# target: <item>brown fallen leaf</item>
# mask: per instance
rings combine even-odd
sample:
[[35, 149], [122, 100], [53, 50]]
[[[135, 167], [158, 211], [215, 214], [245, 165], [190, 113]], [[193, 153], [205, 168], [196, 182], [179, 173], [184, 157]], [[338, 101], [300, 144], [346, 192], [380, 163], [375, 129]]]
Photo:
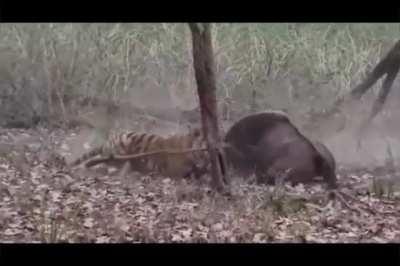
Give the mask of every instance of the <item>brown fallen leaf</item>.
[[83, 226], [87, 228], [92, 228], [94, 224], [93, 218], [89, 217], [85, 218], [84, 221]]

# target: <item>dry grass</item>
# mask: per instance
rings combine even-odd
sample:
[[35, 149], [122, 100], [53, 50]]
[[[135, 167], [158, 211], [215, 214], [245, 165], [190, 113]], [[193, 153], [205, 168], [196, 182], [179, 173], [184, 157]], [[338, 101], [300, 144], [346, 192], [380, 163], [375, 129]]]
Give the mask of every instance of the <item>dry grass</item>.
[[[163, 108], [179, 121], [179, 109], [191, 109], [197, 105], [197, 98], [192, 67], [191, 38], [186, 24], [50, 24], [0, 24], [0, 32], [3, 39], [0, 45], [0, 126], [31, 126], [41, 122], [45, 125], [61, 122], [72, 117], [82, 117], [98, 130], [95, 134], [103, 136], [112, 128], [118, 127], [119, 120], [126, 114], [110, 115], [97, 107], [104, 107], [104, 102], [118, 103], [122, 101], [133, 107]], [[263, 23], [257, 24], [215, 24], [213, 31], [219, 102], [223, 111], [232, 119], [251, 111], [270, 109], [285, 109], [298, 127], [302, 128], [311, 113], [325, 108], [356, 85], [389, 49], [397, 39], [400, 29], [398, 24], [341, 24]], [[396, 120], [399, 93], [395, 89], [390, 95], [383, 114], [374, 121], [384, 122], [376, 125], [375, 132], [366, 137], [367, 149], [362, 155], [355, 155], [351, 144], [356, 137], [351, 130], [332, 138], [324, 138], [324, 132], [329, 132], [336, 127], [336, 120], [327, 128], [319, 128], [322, 138], [339, 158], [359, 164], [354, 158], [380, 164], [386, 145], [377, 143], [384, 137], [389, 137], [395, 144], [398, 131]], [[346, 127], [356, 126], [360, 119], [367, 113], [379, 87], [379, 82], [362, 101], [345, 112], [348, 117]], [[126, 120], [130, 122], [130, 126], [144, 130], [155, 129], [153, 125], [143, 122], [137, 114], [133, 114], [128, 110]], [[164, 124], [156, 129], [162, 133], [179, 130], [180, 126]], [[371, 159], [371, 151], [379, 157]], [[394, 157], [399, 158], [400, 154], [394, 150]], [[395, 81], [394, 88], [400, 84]], [[132, 126], [132, 120], [138, 123]], [[91, 117], [85, 114], [92, 112]]]
[[[2, 24], [0, 29], [3, 40], [0, 46], [2, 64], [0, 74], [3, 123], [12, 121], [30, 123], [43, 119], [75, 115], [80, 100], [101, 97], [115, 102], [128, 99], [135, 107], [144, 105], [189, 108], [196, 105], [194, 79], [192, 71], [191, 42], [187, 25], [180, 24]], [[335, 97], [349, 91], [379, 59], [382, 54], [395, 41], [400, 29], [397, 24], [218, 24], [213, 28], [214, 46], [220, 99], [227, 97], [233, 100], [230, 110], [247, 110], [252, 102], [251, 96], [254, 89], [259, 96], [257, 104], [259, 109], [272, 108], [286, 109], [295, 114], [307, 113], [311, 107], [318, 109], [333, 101]], [[23, 107], [16, 109], [15, 105]]]

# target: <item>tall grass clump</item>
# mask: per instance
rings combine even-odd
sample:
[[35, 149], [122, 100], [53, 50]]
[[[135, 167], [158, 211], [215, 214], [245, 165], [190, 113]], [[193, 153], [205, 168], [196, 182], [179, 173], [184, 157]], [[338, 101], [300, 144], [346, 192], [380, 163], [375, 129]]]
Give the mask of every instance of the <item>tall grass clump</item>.
[[[177, 107], [181, 109], [190, 109], [196, 107], [197, 99], [191, 57], [191, 39], [187, 25], [166, 23], [108, 24], [69, 23], [61, 24], [0, 24], [1, 41], [0, 47], [0, 120], [3, 126], [31, 126], [41, 122], [48, 122], [67, 119], [106, 101], [118, 104], [124, 102], [137, 107]], [[242, 113], [252, 109], [280, 108], [298, 114], [306, 113], [314, 109], [322, 108], [354, 87], [398, 38], [400, 31], [399, 24], [342, 24], [328, 23], [322, 24], [288, 23], [229, 24], [215, 24], [213, 31], [219, 101], [229, 100], [229, 110]]]

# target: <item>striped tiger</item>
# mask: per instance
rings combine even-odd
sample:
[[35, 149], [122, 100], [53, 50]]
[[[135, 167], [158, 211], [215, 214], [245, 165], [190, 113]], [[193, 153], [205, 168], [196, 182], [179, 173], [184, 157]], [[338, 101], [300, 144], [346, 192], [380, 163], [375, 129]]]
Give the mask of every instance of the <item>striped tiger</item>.
[[[119, 167], [128, 167], [132, 170], [147, 174], [152, 172], [156, 172], [165, 176], [172, 177], [189, 177], [191, 174], [198, 178], [209, 170], [209, 161], [207, 152], [204, 149], [207, 146], [200, 128], [191, 129], [188, 134], [178, 134], [166, 137], [150, 133], [139, 133], [131, 131], [111, 134], [104, 144], [94, 148], [81, 156], [72, 162], [70, 166], [77, 166], [88, 160], [95, 158], [97, 156], [108, 158], [106, 164]], [[156, 152], [158, 151], [167, 151], [144, 157], [139, 159], [123, 160], [113, 160], [114, 156], [134, 155], [144, 153]], [[198, 151], [180, 152], [191, 149], [203, 149]]]

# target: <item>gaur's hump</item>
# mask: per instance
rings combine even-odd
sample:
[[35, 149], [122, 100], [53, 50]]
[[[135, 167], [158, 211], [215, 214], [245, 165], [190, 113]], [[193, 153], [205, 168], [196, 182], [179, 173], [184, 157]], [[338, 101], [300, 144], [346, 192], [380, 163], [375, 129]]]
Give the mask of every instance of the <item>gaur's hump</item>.
[[243, 117], [234, 123], [228, 131], [225, 136], [225, 140], [228, 142], [235, 142], [236, 144], [241, 143], [254, 144], [260, 140], [266, 131], [274, 130], [282, 126], [290, 127], [297, 130], [295, 126], [291, 122], [288, 117], [283, 111], [270, 110], [260, 112], [251, 114]]
[[244, 116], [237, 121], [240, 121], [250, 119], [270, 119], [274, 121], [280, 120], [285, 121], [289, 121], [289, 119], [288, 114], [283, 111], [279, 110], [266, 110], [258, 112], [248, 115]]
[[262, 111], [261, 111], [257, 113], [254, 114], [262, 114], [264, 113], [273, 115], [284, 118], [288, 118], [288, 114], [282, 110], [278, 110], [269, 109]]

